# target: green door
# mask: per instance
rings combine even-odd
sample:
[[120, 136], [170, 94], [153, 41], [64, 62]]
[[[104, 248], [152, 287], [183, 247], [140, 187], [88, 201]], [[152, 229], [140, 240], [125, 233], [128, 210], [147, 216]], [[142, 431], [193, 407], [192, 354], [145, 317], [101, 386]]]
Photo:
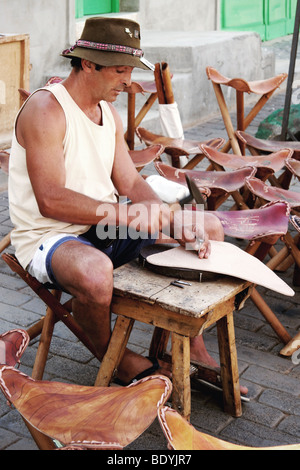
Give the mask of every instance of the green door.
[[96, 15], [110, 13], [119, 11], [119, 0], [76, 0], [76, 19], [86, 15]]
[[288, 6], [289, 0], [265, 0], [265, 13], [266, 35], [266, 40], [269, 40], [286, 35], [287, 33], [287, 16]]
[[265, 14], [264, 7], [264, 0], [254, 0], [250, 1], [246, 0], [222, 0], [221, 13], [221, 25], [222, 29], [229, 30], [252, 31], [258, 32], [264, 40], [265, 35], [264, 14]]
[[246, 0], [221, 0], [221, 28], [227, 30], [254, 31], [260, 34], [262, 40], [269, 40], [289, 34], [293, 33], [297, 0], [254, 0], [250, 1]]

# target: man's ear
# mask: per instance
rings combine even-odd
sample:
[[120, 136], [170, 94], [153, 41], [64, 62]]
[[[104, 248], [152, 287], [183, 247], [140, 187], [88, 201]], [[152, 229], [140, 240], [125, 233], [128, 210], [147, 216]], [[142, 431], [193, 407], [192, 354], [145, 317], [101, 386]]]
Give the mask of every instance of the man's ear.
[[87, 72], [88, 73], [90, 73], [92, 70], [94, 64], [91, 61], [84, 59], [83, 58], [81, 62], [83, 70]]

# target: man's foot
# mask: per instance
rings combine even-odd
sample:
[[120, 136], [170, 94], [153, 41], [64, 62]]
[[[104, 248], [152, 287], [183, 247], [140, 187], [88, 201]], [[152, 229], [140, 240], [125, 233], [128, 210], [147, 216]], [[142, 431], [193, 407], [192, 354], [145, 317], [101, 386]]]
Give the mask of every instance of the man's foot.
[[125, 353], [121, 362], [119, 366], [117, 376], [119, 384], [126, 385], [130, 384], [134, 380], [139, 380], [144, 377], [152, 375], [164, 375], [171, 379], [171, 365], [159, 360], [152, 358], [147, 358], [139, 355], [133, 352], [128, 349], [126, 349]]
[[[206, 349], [202, 335], [190, 339], [190, 358], [191, 362], [200, 363], [206, 366], [216, 369], [220, 370], [220, 366], [209, 354]], [[240, 391], [242, 395], [248, 395], [248, 388], [240, 385]]]

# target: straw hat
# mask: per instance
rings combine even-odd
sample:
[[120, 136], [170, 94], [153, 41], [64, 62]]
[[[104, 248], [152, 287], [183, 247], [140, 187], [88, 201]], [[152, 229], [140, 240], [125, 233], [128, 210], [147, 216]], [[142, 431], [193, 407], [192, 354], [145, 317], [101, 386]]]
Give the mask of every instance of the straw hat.
[[80, 39], [69, 49], [63, 51], [61, 55], [68, 58], [76, 57], [88, 60], [99, 65], [106, 66], [127, 66], [136, 67], [147, 70], [154, 70], [154, 66], [144, 58], [144, 53], [140, 48], [140, 28], [139, 24], [129, 19], [96, 17], [87, 19]]

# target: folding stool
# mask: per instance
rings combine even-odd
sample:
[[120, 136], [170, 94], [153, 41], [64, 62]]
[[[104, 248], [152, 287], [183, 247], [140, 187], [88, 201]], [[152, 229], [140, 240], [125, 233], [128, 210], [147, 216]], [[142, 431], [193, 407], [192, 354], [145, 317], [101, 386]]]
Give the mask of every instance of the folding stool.
[[39, 433], [38, 446], [41, 450], [60, 449], [74, 450], [93, 449], [109, 449], [120, 450], [135, 440], [153, 422], [157, 415], [157, 408], [165, 403], [171, 394], [172, 385], [169, 379], [163, 376], [148, 377], [137, 382], [129, 387], [115, 388], [83, 386], [56, 382], [34, 380], [30, 377], [14, 368], [20, 361], [30, 339], [26, 331], [18, 329], [9, 331], [0, 336], [0, 388], [10, 404], [13, 404], [29, 427]]
[[[238, 155], [245, 154], [245, 147], [240, 148], [234, 129], [226, 101], [222, 90], [221, 85], [231, 87], [236, 90], [236, 108], [237, 130], [244, 131], [271, 97], [275, 91], [282, 83], [286, 79], [288, 75], [284, 73], [269, 79], [248, 82], [242, 78], [228, 78], [223, 75], [214, 68], [209, 66], [206, 70], [208, 78], [212, 82], [217, 101], [219, 106], [229, 139], [222, 151], [228, 152], [231, 146], [234, 153]], [[244, 93], [261, 95], [260, 98], [245, 118], [244, 113]]]
[[[9, 155], [8, 151], [0, 150], [0, 169], [6, 174], [8, 174], [9, 168]], [[10, 233], [8, 233], [8, 234], [4, 236], [0, 242], [0, 253], [10, 245]]]
[[[236, 135], [239, 141], [245, 145], [249, 150], [252, 155], [263, 155], [275, 153], [283, 149], [290, 149], [293, 153], [293, 158], [299, 161], [300, 157], [300, 142], [295, 142], [258, 139], [245, 132], [240, 131], [236, 131]], [[284, 172], [278, 177], [276, 181], [271, 181], [272, 184], [282, 187], [284, 189], [288, 189], [291, 181], [292, 173], [290, 169], [286, 168]]]
[[[245, 251], [255, 256], [261, 261], [263, 261], [271, 249], [281, 236], [287, 236], [290, 209], [289, 205], [283, 201], [278, 203], [274, 202], [263, 207], [257, 210], [248, 208], [245, 203], [241, 202], [237, 199], [241, 206], [243, 203], [243, 210], [235, 211], [210, 210], [209, 212], [218, 217], [223, 226], [225, 235], [236, 238], [249, 240], [248, 246]], [[212, 176], [217, 172], [205, 172], [194, 170], [177, 169], [161, 163], [156, 163], [155, 166], [160, 175], [166, 178], [184, 185], [187, 185], [185, 175], [188, 175], [195, 183], [200, 188], [206, 185], [214, 195], [214, 186], [217, 191], [223, 190], [226, 194], [229, 188], [227, 181], [227, 188], [223, 181], [221, 186], [217, 178], [213, 179]], [[262, 297], [256, 289], [254, 288], [249, 296], [284, 344], [290, 341], [291, 337]], [[283, 260], [279, 255], [266, 265], [272, 269]], [[230, 173], [221, 172], [222, 176], [231, 176]], [[245, 184], [248, 179], [244, 176], [242, 184]], [[251, 173], [254, 168], [248, 167]], [[233, 196], [237, 189], [236, 185], [236, 190], [232, 192]], [[208, 196], [208, 207], [210, 205]], [[232, 186], [233, 182], [229, 180]]]
[[142, 143], [143, 142], [148, 146], [156, 144], [164, 145], [164, 152], [172, 157], [172, 166], [178, 168], [179, 168], [179, 160], [180, 156], [185, 156], [189, 158], [188, 163], [182, 168], [187, 169], [193, 168], [205, 157], [199, 147], [201, 144], [205, 144], [210, 147], [218, 149], [224, 144], [225, 140], [220, 138], [211, 139], [205, 142], [183, 139], [176, 139], [153, 133], [141, 127], [137, 127], [136, 133]]
[[155, 162], [154, 167], [160, 175], [171, 181], [187, 186], [185, 175], [188, 175], [195, 182], [197, 187], [202, 191], [202, 188], [209, 188], [209, 193], [207, 197], [207, 208], [210, 210], [215, 210], [223, 204], [226, 199], [231, 195], [240, 207], [249, 208], [245, 206], [242, 197], [238, 191], [245, 186], [245, 179], [253, 176], [256, 174], [256, 170], [250, 166], [238, 169], [234, 171], [228, 172], [189, 170], [176, 168], [159, 162]]
[[233, 444], [231, 443], [201, 432], [189, 423], [178, 413], [174, 410], [166, 406], [161, 406], [158, 410], [158, 419], [170, 449], [174, 451], [185, 450], [193, 451], [210, 450], [208, 451], [217, 450], [242, 450], [246, 451], [253, 450], [300, 450], [300, 444], [296, 444], [284, 445], [276, 447], [258, 448], [251, 447]]
[[[204, 154], [210, 161], [214, 169], [219, 171], [230, 170], [237, 170], [243, 168], [251, 167], [256, 169], [256, 173], [255, 177], [265, 182], [268, 178], [272, 182], [276, 181], [275, 174], [285, 168], [286, 163], [286, 159], [291, 158], [293, 154], [293, 151], [289, 149], [282, 149], [274, 153], [262, 156], [252, 156], [234, 155], [218, 151], [202, 144], [200, 147]], [[248, 207], [252, 207], [253, 202], [253, 198], [249, 198], [249, 191], [244, 191], [242, 195], [244, 201]]]

